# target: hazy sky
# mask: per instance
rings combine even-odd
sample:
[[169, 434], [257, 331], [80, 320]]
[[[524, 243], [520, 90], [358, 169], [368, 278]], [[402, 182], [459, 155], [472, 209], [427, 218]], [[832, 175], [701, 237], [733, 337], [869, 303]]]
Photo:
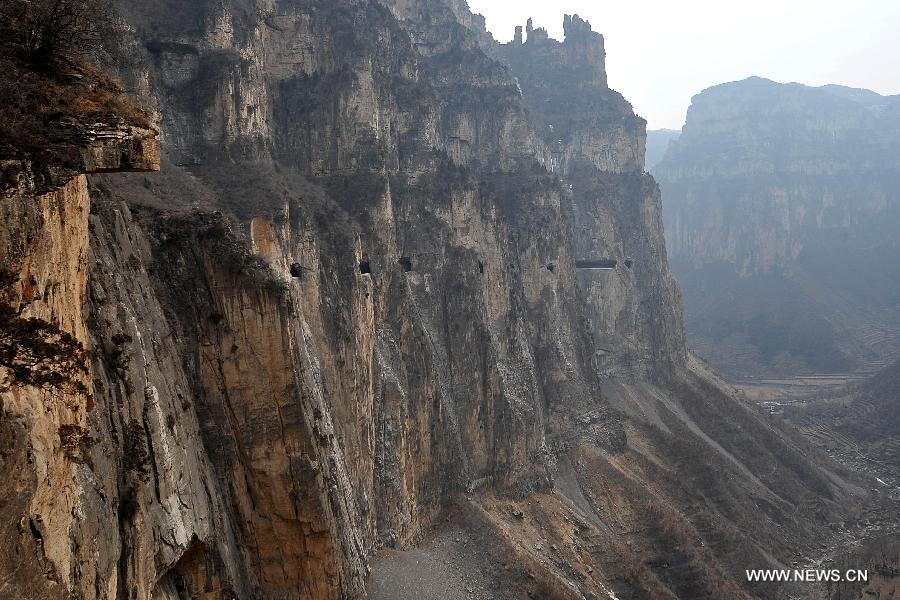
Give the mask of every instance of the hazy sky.
[[872, 89], [883, 94], [900, 94], [900, 0], [468, 0], [473, 11], [486, 16], [488, 28], [500, 42], [511, 40], [515, 26], [533, 16], [535, 27], [546, 27], [551, 36], [561, 40], [563, 15], [577, 13], [605, 36], [610, 86], [623, 93], [651, 128], [681, 128], [691, 97], [708, 86], [756, 75], [783, 82], [794, 81], [811, 85], [833, 83]]

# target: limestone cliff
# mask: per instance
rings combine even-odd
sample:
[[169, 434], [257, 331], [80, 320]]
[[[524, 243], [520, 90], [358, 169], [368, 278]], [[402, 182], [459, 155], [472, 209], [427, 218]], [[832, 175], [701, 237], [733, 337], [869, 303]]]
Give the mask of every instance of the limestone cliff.
[[895, 233], [900, 217], [898, 144], [900, 106], [897, 97], [883, 97], [871, 92], [831, 86], [817, 88], [753, 79], [709, 88], [694, 98], [683, 133], [654, 171], [663, 188], [666, 211], [666, 229], [675, 272], [688, 292], [686, 302], [688, 329], [695, 347], [715, 364], [736, 374], [788, 374], [802, 372], [842, 372], [891, 362], [898, 351], [900, 272], [897, 267], [900, 251]]
[[[852, 516], [865, 495], [851, 476], [751, 408], [685, 352], [678, 292], [667, 270], [657, 185], [643, 170], [645, 124], [605, 81], [603, 38], [577, 17], [567, 17], [564, 43], [531, 28], [528, 40], [499, 48], [460, 1], [311, 0], [168, 3], [139, 0], [123, 7], [134, 32], [124, 84], [159, 125], [163, 156], [159, 173], [80, 176], [57, 183], [56, 219], [9, 212], [5, 265], [37, 265], [70, 291], [63, 312], [44, 317], [69, 331], [89, 350], [85, 394], [64, 396], [81, 407], [64, 420], [37, 410], [40, 390], [3, 391], [2, 479], [10, 501], [5, 501], [0, 593], [29, 598], [366, 598], [372, 557], [426, 543], [459, 514], [477, 528], [498, 572], [496, 586], [512, 597], [745, 597], [769, 593], [747, 587], [740, 575], [747, 565], [781, 565], [818, 542], [824, 522]], [[82, 168], [84, 172], [128, 169], [124, 159]], [[28, 190], [35, 177], [22, 176], [22, 202], [46, 202]], [[18, 230], [54, 230], [43, 247]], [[155, 167], [150, 139], [134, 164]]]
[[669, 275], [662, 231], [660, 197], [656, 184], [644, 171], [646, 121], [636, 116], [625, 99], [607, 86], [603, 37], [576, 15], [565, 17], [563, 43], [548, 38], [545, 31], [529, 27], [527, 40], [516, 39], [503, 47], [502, 56], [508, 63], [549, 159], [548, 168], [561, 179], [571, 214], [573, 246], [579, 283], [587, 295], [588, 315], [601, 370], [607, 371], [635, 370], [645, 375], [671, 374], [675, 367], [683, 365], [685, 353], [679, 291]]
[[[115, 578], [95, 579], [94, 571], [107, 567], [88, 558], [105, 544], [95, 534], [115, 535], [116, 529], [106, 529], [93, 511], [95, 498], [89, 492], [101, 493], [92, 464], [90, 422], [97, 410], [95, 393], [91, 388], [91, 363], [81, 348], [88, 346], [90, 334], [84, 311], [90, 267], [89, 217], [90, 199], [86, 173], [159, 169], [159, 147], [155, 131], [146, 127], [140, 115], [80, 113], [52, 123], [39, 153], [17, 152], [4, 155], [4, 186], [2, 190], [0, 249], [3, 363], [2, 382], [3, 412], [0, 430], [3, 439], [2, 474], [3, 551], [0, 555], [0, 569], [4, 573], [2, 593], [11, 597], [41, 598], [62, 597], [73, 591], [85, 597], [115, 594]], [[105, 439], [101, 444], [111, 456], [123, 448], [119, 442]], [[82, 538], [86, 525], [91, 533]]]

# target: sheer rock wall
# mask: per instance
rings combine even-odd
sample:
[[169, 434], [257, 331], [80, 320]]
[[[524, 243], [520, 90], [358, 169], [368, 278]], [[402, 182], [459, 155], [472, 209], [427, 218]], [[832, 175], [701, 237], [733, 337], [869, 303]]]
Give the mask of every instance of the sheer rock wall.
[[898, 135], [900, 131], [900, 103], [897, 98], [838, 86], [810, 87], [755, 78], [712, 87], [694, 97], [683, 133], [653, 172], [664, 190], [666, 229], [674, 270], [690, 293], [687, 299], [687, 324], [697, 350], [720, 368], [737, 375], [788, 375], [870, 369], [892, 362], [899, 347], [897, 302], [900, 291], [900, 270], [892, 267], [900, 257], [895, 231], [900, 218]]
[[[496, 47], [461, 3], [306, 0], [163, 3], [141, 0], [125, 7], [134, 34], [125, 84], [160, 125], [161, 172], [64, 177], [47, 196], [33, 195], [34, 178], [24, 174], [1, 238], [20, 282], [34, 269], [61, 283], [43, 297], [46, 318], [71, 332], [90, 350], [90, 393], [44, 415], [42, 392], [19, 388], [3, 394], [4, 549], [0, 593], [34, 598], [363, 598], [370, 555], [385, 547], [410, 548], [441, 524], [451, 504], [469, 497], [499, 533], [517, 522], [507, 503], [546, 502], [553, 528], [572, 536], [573, 521], [590, 542], [567, 548], [579, 570], [536, 556], [538, 530], [497, 538], [497, 544], [533, 568], [529, 591], [552, 589], [560, 599], [616, 592], [624, 597], [741, 595], [738, 566], [748, 554], [763, 567], [792, 556], [853, 493], [843, 474], [739, 402], [724, 385], [685, 355], [677, 290], [667, 272], [656, 185], [643, 171], [644, 123], [605, 82], [602, 38], [575, 16], [566, 20], [567, 42], [553, 42], [532, 29], [524, 47]], [[678, 561], [702, 566], [674, 579], [665, 571], [671, 546], [680, 547]], [[141, 171], [160, 162], [149, 138], [130, 159]], [[122, 170], [132, 163], [99, 151], [95, 171]], [[543, 88], [540, 74], [564, 73], [575, 90]], [[25, 285], [11, 288], [10, 304], [35, 301]], [[820, 508], [807, 522], [792, 516], [811, 501]], [[579, 262], [612, 260], [615, 269], [579, 268]], [[55, 232], [33, 244], [21, 230]], [[586, 493], [578, 507], [567, 497], [573, 487]], [[757, 527], [758, 502], [767, 506], [767, 521]], [[579, 97], [565, 120], [563, 102]], [[646, 565], [630, 548], [646, 548]]]

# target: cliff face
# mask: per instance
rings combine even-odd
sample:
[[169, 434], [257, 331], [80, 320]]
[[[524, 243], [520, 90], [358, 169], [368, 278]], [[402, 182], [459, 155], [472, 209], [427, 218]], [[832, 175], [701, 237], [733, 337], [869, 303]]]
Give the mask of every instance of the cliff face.
[[[7, 301], [22, 316], [42, 301], [42, 316], [88, 348], [83, 391], [63, 392], [68, 403], [47, 413], [45, 393], [23, 383], [3, 392], [4, 543], [2, 593], [24, 597], [185, 598], [365, 598], [370, 555], [386, 547], [410, 548], [459, 510], [477, 520], [490, 554], [517, 560], [501, 580], [511, 596], [744, 597], [742, 568], [775, 564], [809, 547], [823, 522], [853, 510], [858, 498], [848, 475], [736, 400], [731, 390], [685, 354], [678, 291], [667, 271], [657, 186], [643, 170], [644, 123], [606, 83], [602, 37], [577, 17], [567, 18], [565, 43], [530, 30], [528, 42], [498, 47], [461, 2], [306, 1], [161, 4], [142, 0], [125, 9], [135, 32], [125, 82], [159, 124], [164, 156], [160, 173], [91, 176], [58, 181], [46, 197], [29, 188], [38, 178], [23, 174], [4, 230], [4, 268], [18, 276]], [[90, 152], [99, 159], [82, 172], [155, 168], [153, 141], [134, 133], [125, 145], [141, 153]], [[819, 509], [806, 520], [793, 515], [811, 502]]]
[[[78, 573], [77, 590], [85, 596], [114, 593], [115, 588], [95, 587], [92, 570], [106, 566], [86, 563], [85, 558], [104, 546], [93, 534], [103, 529], [102, 519], [89, 524], [91, 535], [83, 539], [79, 534], [86, 523], [102, 516], [91, 511], [95, 504], [84, 492], [97, 489], [93, 471], [84, 467], [91, 462], [89, 424], [96, 406], [91, 386], [91, 363], [81, 348], [88, 346], [89, 330], [82, 307], [86, 304], [90, 257], [88, 225], [90, 202], [86, 172], [154, 170], [159, 168], [159, 147], [155, 131], [129, 121], [130, 114], [111, 120], [95, 114], [93, 120], [68, 119], [61, 124], [63, 142], [45, 148], [41, 157], [18, 155], [5, 160], [0, 245], [3, 365], [3, 415], [0, 430], [3, 441], [3, 480], [2, 505], [4, 550], [0, 556], [0, 568], [6, 575], [3, 586], [4, 594], [33, 598], [59, 596], [73, 590], [71, 574]], [[120, 449], [113, 440], [105, 440], [104, 447], [112, 453]]]
[[636, 371], [642, 374], [671, 374], [675, 367], [683, 365], [685, 354], [679, 290], [669, 275], [662, 231], [660, 197], [656, 184], [644, 171], [646, 122], [635, 115], [625, 99], [607, 86], [603, 37], [577, 16], [565, 18], [565, 41], [550, 40], [543, 29], [534, 30], [529, 23], [526, 39], [517, 38], [503, 46], [501, 55], [508, 64], [549, 160], [547, 167], [561, 179], [571, 214], [576, 273], [587, 296], [587, 308], [601, 369], [608, 372]]
[[666, 229], [675, 272], [690, 292], [686, 298], [688, 330], [698, 351], [718, 365], [736, 374], [846, 371], [854, 368], [883, 364], [898, 351], [896, 298], [900, 288], [899, 271], [883, 265], [895, 264], [900, 252], [894, 233], [899, 218], [897, 188], [899, 170], [897, 140], [900, 104], [896, 98], [834, 86], [816, 88], [752, 79], [709, 89], [694, 98], [683, 134], [654, 172], [661, 184], [666, 202]]

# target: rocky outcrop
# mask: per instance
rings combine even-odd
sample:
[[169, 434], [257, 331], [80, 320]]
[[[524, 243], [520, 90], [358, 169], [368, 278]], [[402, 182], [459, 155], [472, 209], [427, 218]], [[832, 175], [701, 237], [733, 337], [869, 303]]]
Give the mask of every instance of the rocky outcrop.
[[547, 167], [559, 177], [564, 187], [571, 220], [577, 275], [587, 298], [588, 314], [601, 370], [605, 373], [635, 372], [643, 376], [670, 374], [684, 363], [685, 353], [679, 291], [669, 275], [662, 229], [659, 190], [644, 170], [646, 122], [635, 114], [625, 99], [606, 85], [604, 38], [576, 15], [565, 17], [565, 41], [550, 40], [544, 31], [528, 27], [528, 38], [503, 45], [502, 56], [508, 63], [549, 159]]
[[687, 292], [686, 307], [688, 330], [695, 348], [716, 365], [735, 374], [786, 374], [808, 372], [840, 372], [883, 364], [897, 354], [898, 315], [893, 301], [900, 287], [896, 270], [883, 268], [900, 257], [894, 234], [898, 221], [897, 162], [898, 99], [836, 86], [811, 88], [796, 84], [784, 85], [756, 78], [708, 89], [694, 98], [683, 133], [654, 172], [662, 186], [666, 210], [666, 230], [675, 271]]
[[[850, 476], [751, 409], [685, 351], [678, 292], [667, 270], [657, 187], [643, 169], [644, 123], [605, 82], [603, 39], [578, 17], [566, 18], [567, 40], [559, 44], [533, 28], [520, 45], [497, 47], [460, 2], [327, 1], [184, 3], [173, 6], [141, 0], [124, 8], [135, 32], [125, 81], [159, 123], [164, 157], [160, 173], [90, 176], [90, 199], [64, 203], [82, 216], [72, 223], [81, 289], [67, 310], [83, 315], [79, 339], [91, 350], [78, 426], [35, 455], [61, 465], [63, 475], [48, 479], [28, 456], [57, 421], [37, 417], [27, 426], [15, 392], [4, 393], [3, 478], [26, 500], [42, 485], [55, 498], [76, 498], [45, 513], [10, 501], [3, 541], [30, 565], [20, 572], [4, 554], [2, 592], [27, 597], [112, 597], [159, 600], [192, 597], [283, 598], [363, 598], [371, 554], [418, 545], [463, 506], [493, 555], [522, 561], [507, 579], [516, 593], [552, 597], [746, 597], [741, 568], [777, 564], [810, 545], [824, 521], [854, 510], [861, 497]], [[795, 517], [800, 506], [818, 507], [807, 520]], [[14, 214], [18, 228], [37, 221]], [[673, 577], [670, 560], [685, 568]], [[554, 72], [557, 86], [540, 83]]]
[[77, 349], [88, 345], [89, 331], [82, 308], [86, 304], [89, 263], [88, 219], [90, 200], [86, 175], [71, 176], [75, 172], [151, 170], [159, 167], [159, 148], [155, 131], [125, 121], [105, 122], [95, 118], [86, 124], [70, 120], [72, 145], [53, 148], [39, 159], [13, 159], [5, 162], [13, 184], [3, 191], [0, 265], [4, 359], [2, 378], [3, 495], [4, 549], [0, 559], [4, 574], [3, 594], [25, 598], [62, 597], [77, 590], [85, 596], [113, 593], [116, 587], [106, 588], [107, 581], [94, 581], [91, 549], [80, 544], [101, 544], [92, 535], [102, 529], [102, 521], [96, 522], [90, 539], [78, 540], [85, 521], [96, 518], [86, 491], [94, 488], [88, 424], [95, 406], [89, 358]]

